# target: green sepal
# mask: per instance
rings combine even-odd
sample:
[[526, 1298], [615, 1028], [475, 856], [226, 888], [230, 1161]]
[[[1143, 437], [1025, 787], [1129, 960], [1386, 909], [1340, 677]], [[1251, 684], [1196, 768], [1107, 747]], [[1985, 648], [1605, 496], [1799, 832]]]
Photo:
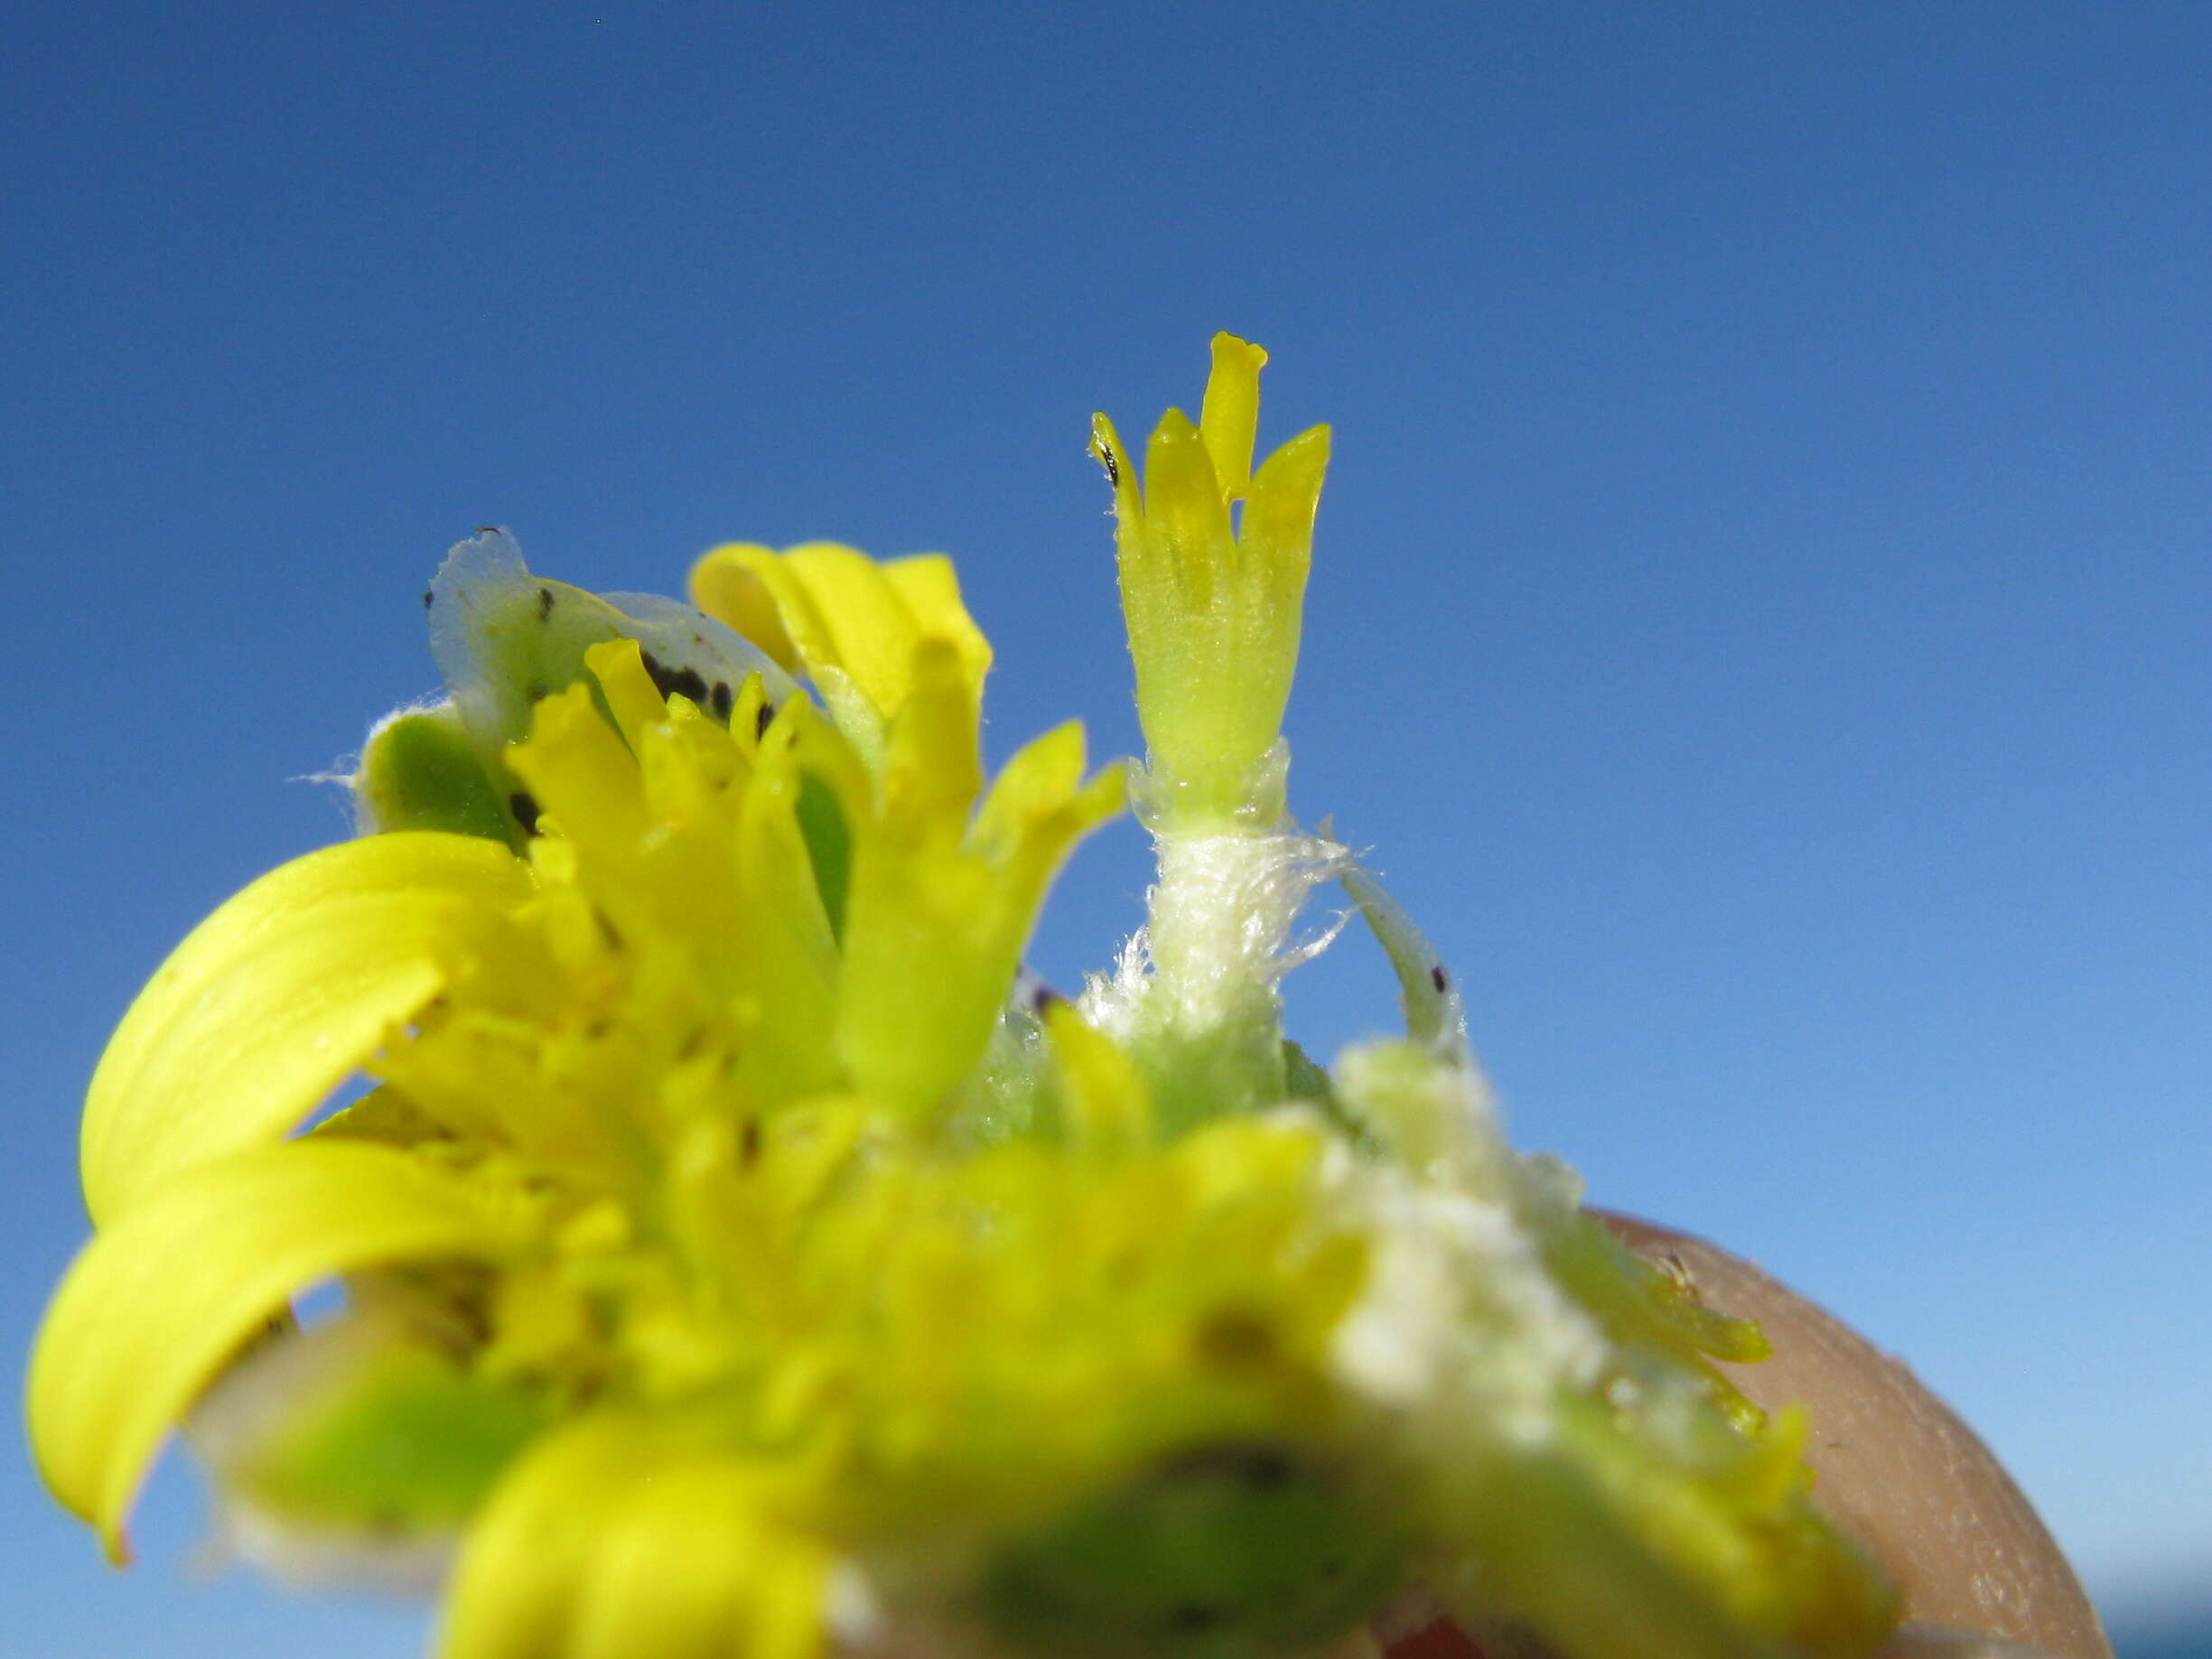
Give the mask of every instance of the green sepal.
[[527, 835], [499, 786], [450, 704], [438, 708], [401, 713], [388, 717], [372, 732], [352, 784], [364, 830], [375, 833], [406, 830], [430, 830], [482, 837], [519, 848]]
[[500, 1473], [545, 1425], [543, 1407], [524, 1389], [484, 1381], [429, 1347], [397, 1344], [378, 1348], [332, 1376], [313, 1378], [223, 1475], [230, 1496], [285, 1523], [385, 1533], [448, 1531], [466, 1522]]

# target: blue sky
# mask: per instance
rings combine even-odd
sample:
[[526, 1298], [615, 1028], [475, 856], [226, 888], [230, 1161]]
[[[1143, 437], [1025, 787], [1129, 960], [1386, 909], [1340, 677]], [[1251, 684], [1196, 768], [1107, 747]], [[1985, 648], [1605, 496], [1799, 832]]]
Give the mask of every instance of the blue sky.
[[[948, 549], [997, 650], [994, 748], [1078, 713], [1107, 751], [1134, 746], [1100, 480], [1082, 450], [1094, 407], [1134, 428], [1198, 395], [1216, 327], [1271, 348], [1263, 439], [1336, 424], [1292, 735], [1295, 806], [1359, 843], [1457, 965], [1520, 1142], [1567, 1155], [1601, 1201], [1695, 1228], [1757, 1257], [1913, 1361], [1999, 1448], [2118, 1619], [2180, 1599], [2212, 1561], [2207, 1064], [2212, 1055], [2212, 687], [2204, 650], [2212, 602], [2212, 14], [2194, 5], [1537, 6], [603, 7], [38, 7], [13, 18], [0, 90], [0, 544], [8, 563], [5, 1004], [16, 1011], [0, 1322], [15, 1354], [84, 1227], [72, 1178], [76, 1104], [107, 1029], [171, 943], [232, 889], [345, 827], [331, 795], [309, 784], [382, 710], [434, 686], [415, 595], [446, 545], [484, 522], [512, 525], [538, 569], [594, 588], [670, 590], [712, 541], [836, 536], [880, 554]], [[0, 1466], [0, 1526], [24, 1584], [0, 1612], [8, 1648], [52, 1655], [411, 1653], [414, 1617], [193, 1580], [194, 1487], [180, 1467], [157, 1479], [127, 1578], [46, 1504], [20, 1454]], [[1078, 862], [1035, 951], [1057, 978], [1101, 964], [1136, 914], [1143, 847], [1125, 825]], [[1387, 975], [1351, 942], [1291, 983], [1294, 1027], [1323, 1051], [1391, 1021]]]

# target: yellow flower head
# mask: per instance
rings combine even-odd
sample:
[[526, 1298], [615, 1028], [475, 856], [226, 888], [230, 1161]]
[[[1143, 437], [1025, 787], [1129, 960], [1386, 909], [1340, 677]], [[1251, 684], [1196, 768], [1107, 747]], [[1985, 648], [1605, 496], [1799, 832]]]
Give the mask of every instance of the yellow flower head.
[[[803, 1659], [835, 1648], [1230, 1659], [1332, 1650], [1409, 1591], [1583, 1655], [1739, 1659], [1868, 1653], [1891, 1617], [1887, 1587], [1806, 1500], [1801, 1417], [1761, 1418], [1713, 1364], [1759, 1356], [1761, 1339], [1611, 1244], [1557, 1166], [1508, 1151], [1467, 1048], [1457, 995], [1422, 934], [1340, 848], [1284, 818], [1280, 739], [1326, 433], [1317, 428], [1250, 473], [1259, 350], [1222, 335], [1200, 423], [1162, 422], [1143, 483], [1103, 418], [1162, 871], [1146, 931], [1074, 1002], [1042, 989], [1020, 961], [1050, 883], [1078, 839], [1121, 808], [1123, 769], [1089, 769], [1079, 727], [1046, 732], [985, 779], [977, 723], [989, 651], [941, 557], [879, 564], [842, 546], [715, 548], [693, 573], [696, 608], [537, 578], [503, 532], [463, 542], [431, 584], [431, 630], [451, 699], [380, 723], [353, 783], [364, 835], [282, 866], [222, 906], [179, 946], [123, 1019], [87, 1099], [81, 1176], [98, 1231], [55, 1293], [27, 1383], [32, 1442], [49, 1485], [120, 1556], [132, 1497], [170, 1431], [187, 1425], [238, 1549], [294, 1572], [403, 1572], [446, 1586], [438, 1650], [449, 1659]], [[1317, 1067], [1283, 1037], [1277, 994], [1297, 908], [1317, 881], [1341, 876], [1400, 976], [1408, 1034]], [[293, 1300], [335, 1278], [344, 1310], [303, 1324]]]

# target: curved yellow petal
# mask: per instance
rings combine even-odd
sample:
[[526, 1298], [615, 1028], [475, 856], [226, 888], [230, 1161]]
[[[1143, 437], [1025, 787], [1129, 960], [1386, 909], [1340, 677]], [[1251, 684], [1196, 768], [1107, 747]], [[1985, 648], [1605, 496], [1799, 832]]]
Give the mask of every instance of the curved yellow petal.
[[509, 1473], [469, 1530], [444, 1602], [436, 1652], [443, 1659], [538, 1659], [542, 1655], [564, 1655], [579, 1580], [593, 1559], [607, 1515], [607, 1495], [626, 1479], [651, 1477], [656, 1448], [644, 1426], [616, 1417], [587, 1418], [550, 1434]]
[[917, 555], [887, 561], [878, 566], [883, 578], [904, 602], [920, 637], [949, 640], [959, 655], [965, 676], [972, 685], [980, 686], [994, 659], [989, 642], [964, 606], [954, 564], [946, 555]]
[[[970, 843], [1013, 869], [1033, 865], [1047, 872], [1056, 869], [1076, 840], [1118, 814], [1125, 803], [1125, 779], [1120, 765], [1107, 765], [1086, 781], [1087, 743], [1081, 722], [1069, 721], [1030, 741], [1007, 760], [976, 813]], [[1044, 887], [1038, 885], [1035, 895], [1041, 900]]]
[[1212, 367], [1201, 405], [1200, 430], [1221, 490], [1229, 499], [1243, 495], [1249, 478], [1256, 433], [1259, 404], [1258, 376], [1267, 360], [1265, 350], [1226, 332], [1217, 332], [1210, 342]]
[[798, 651], [782, 619], [782, 602], [762, 572], [775, 567], [775, 551], [759, 544], [732, 544], [716, 546], [701, 556], [692, 570], [688, 587], [692, 602], [702, 611], [728, 626], [763, 650], [785, 671], [797, 676], [805, 670]]
[[842, 544], [818, 542], [799, 545], [779, 555], [756, 544], [729, 544], [708, 552], [693, 570], [692, 592], [699, 607], [734, 628], [785, 665], [800, 664], [827, 696], [842, 677], [863, 696], [880, 722], [891, 719], [904, 704], [911, 688], [913, 648], [925, 638], [950, 643], [970, 688], [979, 687], [992, 662], [989, 645], [963, 604], [952, 563], [942, 555], [923, 555], [880, 563]]
[[81, 1133], [81, 1171], [89, 1210], [103, 1225], [188, 1166], [285, 1133], [376, 1049], [392, 1022], [410, 1018], [442, 988], [437, 946], [462, 943], [530, 895], [528, 870], [505, 846], [482, 838], [432, 832], [403, 832], [359, 839], [312, 853], [262, 877], [219, 907], [175, 949], [127, 1011], [98, 1067], [88, 1095]]
[[749, 1659], [811, 1659], [821, 1648], [828, 1552], [817, 1542], [775, 1527], [760, 1515], [756, 1478], [734, 1465], [681, 1464], [632, 1487], [604, 1533], [582, 1600], [569, 1650], [575, 1659], [630, 1659], [645, 1653], [660, 1659], [718, 1659], [735, 1654]]
[[544, 1442], [501, 1486], [469, 1533], [447, 1602], [438, 1653], [444, 1659], [807, 1659], [821, 1648], [827, 1552], [818, 1542], [779, 1528], [760, 1512], [758, 1477], [733, 1462], [686, 1459], [635, 1421], [606, 1416], [580, 1421]]
[[873, 560], [852, 548], [831, 543], [810, 543], [795, 547], [784, 555], [784, 565], [803, 589], [814, 613], [820, 618], [825, 636], [818, 643], [798, 639], [810, 664], [834, 665], [845, 670], [886, 719], [904, 702], [910, 685], [910, 656], [919, 631], [911, 611]]
[[966, 819], [983, 785], [978, 686], [966, 674], [954, 645], [932, 636], [918, 642], [910, 658], [908, 693], [888, 732], [884, 769], [883, 816], [903, 832], [931, 823], [956, 826]]
[[360, 1142], [313, 1139], [235, 1153], [178, 1175], [94, 1238], [74, 1262], [51, 1304], [33, 1356], [26, 1389], [28, 1423], [34, 1456], [49, 1486], [63, 1505], [97, 1525], [113, 1559], [126, 1559], [123, 1525], [134, 1496], [162, 1440], [227, 1360], [301, 1288], [332, 1274], [387, 1260], [500, 1251], [518, 1237], [515, 1213], [478, 1185], [404, 1152]]

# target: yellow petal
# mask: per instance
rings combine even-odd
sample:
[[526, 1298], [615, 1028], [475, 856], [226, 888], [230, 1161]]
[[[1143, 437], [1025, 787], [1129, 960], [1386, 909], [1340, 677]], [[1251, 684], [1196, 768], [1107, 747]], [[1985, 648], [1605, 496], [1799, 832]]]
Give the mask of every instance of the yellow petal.
[[733, 544], [711, 551], [694, 570], [692, 592], [702, 609], [727, 622], [782, 661], [800, 663], [835, 709], [845, 687], [863, 697], [879, 722], [889, 720], [905, 702], [912, 685], [911, 658], [916, 644], [926, 638], [950, 642], [970, 687], [979, 687], [991, 663], [990, 647], [963, 605], [951, 562], [938, 554], [880, 563], [848, 546], [819, 541], [798, 545], [780, 555], [758, 545]]
[[909, 692], [889, 731], [884, 776], [884, 817], [896, 829], [917, 828], [928, 822], [958, 824], [964, 821], [982, 787], [979, 686], [965, 674], [957, 648], [950, 642], [932, 637], [918, 642], [910, 657]]
[[1031, 916], [1015, 913], [999, 873], [982, 859], [962, 854], [942, 836], [920, 846], [894, 846], [880, 836], [863, 847], [854, 862], [833, 1040], [836, 1055], [863, 1091], [901, 1111], [918, 1114], [935, 1108], [981, 1058], [1013, 979]]
[[[1049, 883], [1077, 840], [1119, 810], [1125, 792], [1122, 773], [1113, 767], [1083, 782], [1084, 743], [1080, 722], [1069, 722], [1025, 747], [1012, 759], [965, 836], [960, 802], [915, 790], [908, 802], [887, 797], [886, 812], [856, 846], [835, 1033], [836, 1051], [863, 1089], [912, 1112], [931, 1108], [971, 1069], [987, 1044]], [[919, 690], [910, 717], [927, 702]]]
[[654, 1447], [643, 1430], [617, 1419], [596, 1417], [559, 1431], [531, 1451], [498, 1487], [469, 1532], [446, 1601], [437, 1653], [444, 1659], [534, 1659], [567, 1654], [566, 1636], [580, 1579], [594, 1557], [605, 1522], [607, 1495], [625, 1479], [651, 1477]]
[[616, 857], [630, 853], [651, 827], [643, 804], [637, 761], [619, 732], [600, 714], [587, 685], [578, 683], [541, 701], [534, 708], [529, 741], [509, 750], [509, 763], [528, 786], [545, 817], [569, 841], [588, 845], [601, 856]]
[[[1042, 835], [1050, 841], [1045, 857], [1055, 866], [1067, 843], [1117, 812], [1122, 805], [1120, 769], [1109, 766], [1085, 786], [1082, 776], [1087, 761], [1087, 744], [1082, 723], [1070, 720], [1028, 742], [1007, 761], [976, 814], [970, 843], [1003, 862], [1014, 863], [1031, 841]], [[1077, 810], [1066, 841], [1051, 840], [1050, 825], [1072, 806]]]
[[677, 1466], [631, 1487], [601, 1539], [582, 1599], [569, 1652], [577, 1659], [718, 1659], [738, 1654], [748, 1659], [809, 1659], [821, 1649], [827, 1553], [820, 1545], [774, 1528], [758, 1514], [755, 1479], [728, 1464]]
[[25, 1394], [32, 1447], [45, 1479], [61, 1503], [98, 1527], [112, 1559], [126, 1560], [123, 1522], [158, 1445], [225, 1362], [300, 1289], [325, 1277], [382, 1261], [500, 1251], [516, 1238], [516, 1216], [476, 1184], [397, 1151], [356, 1141], [313, 1139], [238, 1152], [177, 1175], [91, 1240], [72, 1265], [51, 1302], [33, 1357]]
[[835, 726], [803, 699], [796, 699], [781, 712], [759, 749], [757, 771], [743, 798], [740, 818], [740, 854], [755, 891], [785, 916], [784, 925], [805, 951], [816, 978], [832, 980], [849, 875], [853, 826], [864, 821], [872, 810], [871, 786], [863, 762]]
[[218, 909], [176, 948], [127, 1011], [102, 1058], [89, 1091], [82, 1128], [81, 1168], [88, 1208], [103, 1224], [189, 1165], [285, 1133], [376, 1049], [392, 1022], [408, 1020], [442, 988], [437, 948], [467, 942], [531, 892], [527, 869], [503, 846], [479, 837], [409, 831], [360, 839], [314, 852], [262, 877]]
[[964, 606], [952, 561], [943, 555], [916, 555], [886, 561], [879, 568], [882, 576], [903, 601], [920, 636], [950, 641], [959, 654], [964, 674], [972, 685], [980, 686], [994, 659], [989, 643]]
[[1217, 588], [1227, 586], [1237, 566], [1237, 545], [1230, 515], [1210, 454], [1200, 432], [1180, 409], [1170, 409], [1162, 418], [1147, 445], [1143, 480], [1143, 511], [1145, 524], [1165, 550], [1183, 604], [1194, 614], [1208, 612]]
[[778, 1529], [757, 1508], [758, 1478], [736, 1464], [683, 1459], [640, 1424], [608, 1415], [580, 1421], [543, 1444], [503, 1483], [469, 1535], [450, 1595], [438, 1650], [443, 1659], [807, 1659], [820, 1649], [826, 1553], [817, 1543]]
[[781, 606], [763, 571], [776, 567], [774, 550], [756, 544], [727, 544], [710, 550], [698, 560], [690, 576], [690, 596], [696, 608], [730, 627], [766, 652], [784, 671], [796, 675], [804, 671], [799, 654], [781, 618]]
[[1242, 494], [1249, 476], [1256, 433], [1259, 401], [1259, 372], [1268, 359], [1265, 350], [1225, 332], [1218, 332], [1211, 340], [1212, 368], [1201, 405], [1200, 429], [1224, 495], [1232, 498]]
[[1263, 575], [1267, 604], [1289, 618], [1289, 654], [1293, 662], [1296, 655], [1296, 621], [1301, 611], [1309, 567], [1318, 502], [1331, 451], [1331, 429], [1324, 424], [1307, 429], [1279, 448], [1262, 464], [1251, 484], [1240, 538], [1248, 557]]
[[887, 718], [904, 703], [911, 683], [910, 658], [921, 631], [910, 609], [874, 561], [853, 549], [831, 543], [810, 543], [793, 548], [785, 556], [785, 566], [803, 587], [826, 637], [817, 643], [798, 640], [810, 665], [835, 666], [850, 676], [882, 716]]
[[635, 640], [621, 639], [593, 645], [584, 652], [584, 666], [597, 685], [607, 710], [633, 754], [642, 749], [645, 732], [666, 723], [671, 718], [668, 702], [645, 668], [642, 648]]

